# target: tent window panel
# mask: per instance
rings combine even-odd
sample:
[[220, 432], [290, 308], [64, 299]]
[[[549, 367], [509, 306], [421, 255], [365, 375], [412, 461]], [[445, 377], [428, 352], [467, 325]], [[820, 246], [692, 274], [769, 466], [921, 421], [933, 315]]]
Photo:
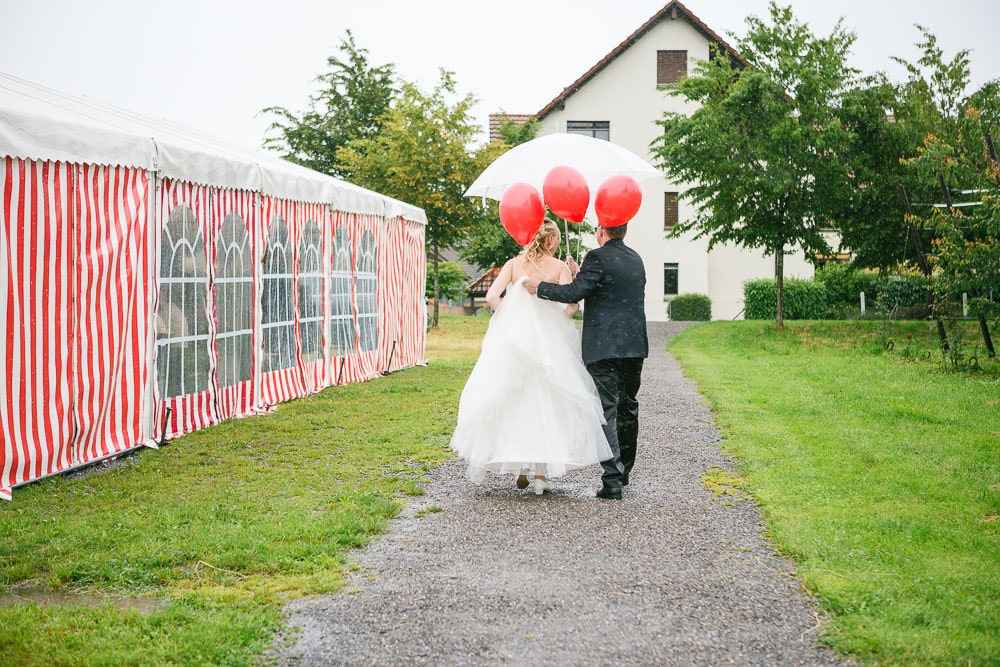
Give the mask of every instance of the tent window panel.
[[252, 251], [244, 220], [237, 213], [230, 213], [223, 222], [217, 240], [216, 273], [215, 287], [218, 322], [217, 342], [219, 386], [224, 387], [251, 380], [252, 376], [252, 360], [253, 296]]
[[298, 257], [299, 267], [298, 279], [300, 326], [303, 359], [308, 362], [323, 358], [323, 321], [324, 323], [322, 248], [322, 241], [319, 225], [310, 219], [305, 226], [300, 240]]
[[357, 293], [360, 345], [361, 351], [370, 351], [376, 349], [378, 343], [377, 330], [378, 309], [377, 298], [377, 281], [376, 248], [374, 236], [370, 231], [365, 231], [362, 236], [359, 252]]
[[262, 285], [263, 289], [262, 298], [263, 359], [262, 370], [268, 372], [295, 367], [294, 313], [293, 304], [293, 281], [291, 271], [291, 249], [286, 222], [276, 215], [269, 229], [266, 247]]
[[167, 398], [205, 391], [208, 387], [209, 331], [207, 315], [207, 262], [203, 237], [197, 218], [188, 206], [181, 204], [172, 209], [161, 236], [160, 295], [157, 312], [157, 378], [160, 398]]
[[335, 234], [334, 243], [335, 248], [334, 261], [330, 291], [330, 310], [329, 335], [331, 342], [331, 355], [336, 356], [345, 356], [355, 351], [354, 311], [351, 295], [352, 271], [352, 255], [349, 235], [344, 226], [339, 226]]

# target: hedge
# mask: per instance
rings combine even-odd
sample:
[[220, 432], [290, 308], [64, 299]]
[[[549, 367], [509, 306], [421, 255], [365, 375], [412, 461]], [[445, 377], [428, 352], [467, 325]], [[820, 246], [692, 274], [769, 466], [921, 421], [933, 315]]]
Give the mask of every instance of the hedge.
[[[823, 284], [810, 280], [789, 278], [783, 281], [783, 319], [824, 319], [827, 307], [827, 293]], [[777, 296], [776, 281], [772, 279], [758, 279], [744, 282], [745, 319], [777, 319]]]
[[667, 311], [668, 319], [676, 321], [711, 321], [711, 300], [707, 295], [692, 293], [678, 295], [668, 302]]

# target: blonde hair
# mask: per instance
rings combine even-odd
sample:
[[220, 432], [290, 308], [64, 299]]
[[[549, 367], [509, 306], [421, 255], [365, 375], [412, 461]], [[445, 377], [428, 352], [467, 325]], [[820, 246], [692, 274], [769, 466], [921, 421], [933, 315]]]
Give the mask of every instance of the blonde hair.
[[553, 254], [546, 249], [549, 239], [554, 236], [558, 238], [561, 234], [558, 225], [550, 220], [546, 219], [524, 250], [524, 255], [530, 260], [537, 260], [547, 255]]

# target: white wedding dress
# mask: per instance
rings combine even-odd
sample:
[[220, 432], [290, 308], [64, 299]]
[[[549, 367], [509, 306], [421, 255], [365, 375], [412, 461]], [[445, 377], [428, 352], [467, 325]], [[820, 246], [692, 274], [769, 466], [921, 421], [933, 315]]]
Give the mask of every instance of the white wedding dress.
[[482, 481], [488, 472], [542, 474], [555, 479], [570, 470], [587, 466], [612, 457], [612, 453], [602, 429], [603, 411], [592, 379], [581, 360], [580, 335], [573, 321], [565, 315], [564, 305], [535, 298], [524, 289], [522, 279], [510, 285], [499, 309], [492, 317], [482, 343], [481, 353], [461, 395], [457, 426], [450, 445], [468, 464], [467, 477], [476, 482]]

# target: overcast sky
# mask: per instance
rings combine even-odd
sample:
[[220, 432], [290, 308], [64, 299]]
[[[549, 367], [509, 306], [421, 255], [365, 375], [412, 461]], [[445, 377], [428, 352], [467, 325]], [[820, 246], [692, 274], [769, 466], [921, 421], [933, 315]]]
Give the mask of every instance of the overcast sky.
[[[334, 55], [347, 28], [375, 65], [395, 62], [399, 75], [429, 92], [437, 81], [440, 67], [454, 72], [460, 93], [471, 93], [481, 100], [474, 113], [485, 128], [489, 112], [536, 113], [666, 4], [666, 0], [508, 0], [492, 3], [464, 0], [177, 0], [164, 3], [128, 0], [0, 0], [0, 71], [71, 94], [82, 95], [149, 116], [171, 120], [252, 148], [260, 148], [269, 120], [258, 113], [266, 106], [283, 106], [297, 113], [305, 110], [329, 55]], [[916, 61], [917, 22], [931, 29], [949, 60], [961, 49], [971, 49], [973, 87], [1000, 76], [1000, 3], [995, 0], [842, 0], [838, 2], [792, 0], [793, 13], [818, 36], [828, 36], [839, 17], [856, 36], [852, 64], [867, 73], [886, 71], [897, 82], [905, 77], [890, 55]], [[745, 32], [747, 15], [767, 16], [767, 0], [686, 0], [685, 6], [732, 45]]]

